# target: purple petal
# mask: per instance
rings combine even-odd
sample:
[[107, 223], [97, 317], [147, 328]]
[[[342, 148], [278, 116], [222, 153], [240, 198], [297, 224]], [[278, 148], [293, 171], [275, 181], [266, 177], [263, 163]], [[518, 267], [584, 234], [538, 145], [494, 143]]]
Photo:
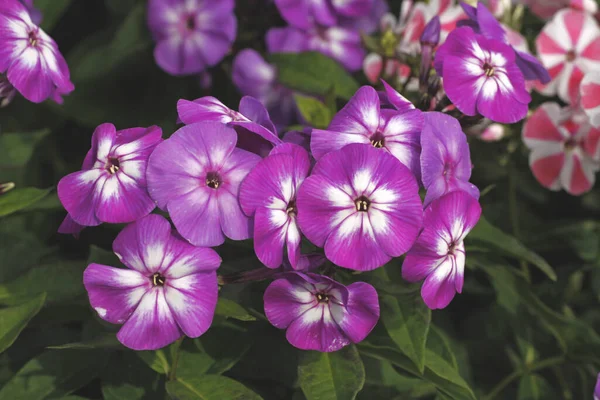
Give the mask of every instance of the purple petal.
[[75, 222], [69, 214], [67, 215], [59, 227], [57, 232], [63, 234], [72, 234], [76, 238], [78, 238], [80, 233], [85, 227]]
[[117, 268], [96, 264], [90, 264], [84, 272], [83, 282], [89, 297], [90, 303], [101, 318], [111, 323], [118, 324], [123, 324], [133, 312], [146, 292], [151, 289], [151, 281], [145, 276], [134, 270], [129, 270]]
[[[429, 226], [439, 232], [446, 231], [451, 240], [460, 242], [477, 223], [481, 214], [481, 207], [476, 199], [463, 191], [456, 191], [445, 195], [431, 203], [431, 204], [425, 211], [423, 224], [427, 230]], [[452, 231], [448, 232], [450, 226]]]
[[136, 157], [139, 153], [145, 154], [149, 149], [150, 153], [158, 144], [162, 142], [162, 131], [160, 127], [156, 126], [152, 126], [147, 128], [136, 128], [121, 130], [116, 133], [114, 145], [115, 144], [112, 154], [118, 157], [125, 157], [125, 159], [131, 159]]
[[374, 287], [366, 283], [360, 282], [356, 282], [347, 287], [349, 294], [348, 300], [343, 318], [338, 318], [334, 313], [333, 317], [339, 326], [349, 338], [352, 342], [357, 343], [365, 339], [375, 326], [380, 316], [380, 311], [377, 292]]
[[182, 238], [177, 234], [171, 234], [161, 267], [159, 271], [168, 279], [175, 279], [185, 277], [189, 275], [212, 272], [216, 270], [221, 264], [221, 258], [213, 249], [193, 246]]
[[244, 240], [252, 237], [252, 220], [243, 213], [238, 201], [238, 191], [236, 186], [235, 194], [223, 188], [218, 195], [219, 211], [219, 219], [221, 228], [225, 236], [233, 240]]
[[515, 50], [516, 58], [516, 63], [519, 68], [523, 74], [526, 80], [539, 80], [543, 84], [547, 84], [552, 80], [548, 71], [537, 58], [525, 52], [518, 51], [513, 48]]
[[188, 75], [201, 72], [206, 66], [201, 51], [192, 40], [181, 37], [178, 34], [159, 41], [154, 50], [154, 54], [155, 60], [159, 67], [168, 73], [175, 76], [182, 75]]
[[498, 40], [502, 42], [506, 42], [506, 34], [504, 29], [494, 16], [486, 7], [481, 1], [477, 5], [477, 20], [481, 34], [488, 38]]
[[220, 213], [219, 208], [219, 201], [214, 190], [207, 187], [198, 188], [188, 193], [169, 201], [167, 208], [172, 220], [178, 231], [183, 237], [196, 246], [203, 246], [210, 247], [217, 246], [223, 243], [225, 239], [221, 226], [219, 218]]
[[96, 215], [99, 220], [110, 223], [127, 223], [132, 222], [150, 213], [156, 206], [148, 194], [145, 188], [141, 186], [124, 172], [120, 171], [106, 179], [101, 189], [96, 205]]
[[426, 305], [431, 309], [444, 309], [452, 300], [456, 293], [456, 287], [455, 283], [456, 275], [454, 270], [452, 267], [451, 258], [448, 258], [447, 261], [438, 266], [434, 272], [427, 277], [422, 287], [421, 292], [422, 297]]
[[232, 111], [216, 98], [210, 96], [206, 96], [192, 101], [181, 99], [178, 101], [177, 106], [178, 116], [183, 123], [188, 124], [205, 121], [215, 121], [223, 123], [228, 123], [233, 120]]
[[84, 226], [94, 226], [99, 225], [102, 221], [96, 217], [96, 207], [99, 201], [101, 190], [106, 179], [106, 175], [104, 171], [99, 169], [91, 169], [72, 173], [62, 178], [59, 182], [57, 188], [58, 196], [62, 204], [73, 219], [77, 223]]
[[275, 67], [266, 62], [259, 53], [252, 49], [244, 49], [237, 54], [233, 62], [232, 71], [232, 80], [242, 94], [252, 96], [264, 102], [265, 100], [273, 90], [273, 86], [276, 82], [277, 74]]
[[300, 278], [288, 277], [284, 279], [278, 279], [271, 283], [265, 291], [264, 296], [264, 302], [265, 314], [271, 324], [278, 328], [285, 329], [297, 318], [309, 309], [313, 307], [313, 295], [309, 290], [310, 286], [302, 281]]
[[259, 260], [265, 265], [270, 268], [278, 268], [282, 263], [285, 242], [289, 225], [289, 217], [284, 210], [265, 208], [261, 207], [256, 212], [254, 222], [254, 249]]
[[54, 89], [54, 84], [45, 66], [45, 62], [36, 48], [32, 47], [28, 47], [19, 57], [15, 59], [8, 70], [7, 77], [10, 82], [26, 99], [35, 103], [39, 103], [47, 99], [52, 93]]
[[391, 110], [382, 110], [379, 130], [383, 135], [385, 139], [384, 146], [392, 155], [409, 168], [418, 180], [421, 180], [420, 151], [420, 135], [423, 125], [423, 116], [421, 111], [414, 109], [402, 113]]
[[[331, 312], [330, 307], [319, 305], [307, 311], [291, 323], [287, 330], [286, 335], [287, 340], [294, 346], [303, 350], [315, 350], [323, 352], [331, 352], [336, 351], [351, 343], [349, 339], [334, 320]], [[333, 305], [331, 307], [336, 311], [343, 306]]]
[[305, 30], [311, 28], [314, 24], [314, 20], [323, 25], [328, 26], [336, 24], [336, 17], [333, 9], [326, 0], [313, 0], [309, 1], [301, 0], [274, 0], [283, 18], [291, 25]]
[[382, 78], [381, 81], [384, 87], [384, 92], [386, 96], [387, 101], [395, 108], [400, 112], [404, 112], [415, 109], [415, 107], [409, 100], [404, 97], [392, 87], [385, 81]]
[[[104, 163], [108, 161], [109, 154], [116, 140], [117, 134], [115, 126], [109, 123], [105, 123], [98, 126], [95, 130], [92, 136], [92, 142], [91, 152], [92, 164], [87, 168], [82, 169], [91, 169], [93, 165], [93, 162], [100, 161]], [[91, 162], [86, 158], [84, 164]], [[103, 166], [102, 164], [97, 166]]]
[[308, 38], [306, 33], [291, 26], [290, 27], [280, 28], [272, 28], [267, 32], [266, 37], [267, 48], [269, 53], [289, 53], [287, 52], [296, 53], [308, 50]]
[[216, 272], [208, 273], [197, 273], [179, 278], [166, 280], [164, 295], [175, 320], [185, 335], [193, 338], [198, 337], [204, 333], [211, 326], [217, 302], [218, 294], [218, 286]]
[[245, 96], [240, 100], [239, 107], [239, 112], [249, 119], [250, 121], [254, 122], [267, 129], [270, 134], [264, 138], [277, 144], [282, 142], [277, 138], [277, 132], [268, 112], [263, 104], [258, 100], [250, 96]]
[[153, 350], [164, 347], [173, 342], [183, 335], [183, 333], [177, 324], [174, 316], [165, 298], [165, 291], [159, 287], [155, 287], [146, 293], [141, 300], [136, 309], [120, 330], [117, 335], [118, 340], [125, 346], [135, 350]]

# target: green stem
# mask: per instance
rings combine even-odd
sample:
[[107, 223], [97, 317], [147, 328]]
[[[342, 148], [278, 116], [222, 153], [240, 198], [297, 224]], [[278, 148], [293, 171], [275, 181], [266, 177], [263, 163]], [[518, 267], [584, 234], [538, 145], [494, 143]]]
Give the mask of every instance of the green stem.
[[177, 340], [173, 345], [175, 349], [171, 349], [173, 359], [169, 373], [168, 380], [173, 382], [176, 378], [176, 372], [178, 365], [180, 355], [180, 351], [181, 345], [185, 337], [186, 336], [183, 336]]
[[482, 400], [493, 400], [497, 396], [509, 385], [515, 380], [527, 374], [543, 369], [563, 364], [565, 360], [564, 356], [559, 356], [555, 357], [552, 357], [533, 364], [523, 369], [517, 370], [513, 372], [507, 376], [494, 387], [487, 395], [482, 398]]
[[[515, 174], [515, 169], [511, 164], [509, 171], [508, 183], [509, 187], [508, 196], [509, 194], [509, 211], [513, 234], [515, 238], [520, 239], [520, 230], [518, 210], [517, 199], [517, 184]], [[521, 261], [520, 263], [523, 274], [526, 280], [530, 283], [530, 275], [528, 266], [525, 261]]]

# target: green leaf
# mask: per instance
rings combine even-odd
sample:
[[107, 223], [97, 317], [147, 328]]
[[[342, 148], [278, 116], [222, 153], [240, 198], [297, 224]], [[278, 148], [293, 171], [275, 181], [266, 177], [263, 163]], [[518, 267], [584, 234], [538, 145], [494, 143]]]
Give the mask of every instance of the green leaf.
[[26, 208], [40, 200], [50, 193], [51, 189], [25, 188], [16, 188], [3, 195], [0, 196], [0, 218]]
[[536, 266], [541, 271], [548, 276], [551, 280], [556, 281], [557, 277], [555, 272], [551, 266], [541, 257], [537, 254], [525, 247], [522, 243], [512, 236], [491, 225], [482, 215], [478, 223], [468, 236], [469, 239], [485, 243], [502, 252], [519, 260], [526, 261]]
[[0, 284], [0, 304], [13, 305], [17, 303], [22, 302], [24, 298], [30, 298], [45, 292], [47, 296], [48, 303], [61, 301], [75, 297], [85, 292], [82, 282], [83, 271], [86, 265], [84, 261], [68, 261], [34, 268], [10, 282], [5, 284]]
[[231, 300], [221, 297], [220, 297], [217, 304], [215, 314], [224, 317], [228, 318], [232, 318], [243, 321], [254, 321], [257, 319], [250, 314], [243, 307]]
[[155, 351], [140, 351], [136, 352], [139, 358], [143, 361], [152, 369], [157, 372], [161, 374], [168, 374], [170, 371], [170, 364], [164, 350], [160, 349]]
[[39, 9], [43, 16], [41, 26], [46, 32], [50, 32], [62, 16], [69, 6], [73, 0], [35, 0], [35, 7]]
[[68, 343], [60, 345], [48, 346], [48, 349], [62, 350], [79, 349], [104, 349], [115, 348], [113, 349], [123, 348], [123, 345], [119, 342], [114, 333], [106, 333], [89, 340], [78, 342]]
[[355, 346], [351, 345], [333, 353], [324, 353], [313, 351], [302, 352], [298, 367], [298, 375], [299, 383], [307, 400], [349, 400], [354, 399], [365, 383], [365, 370], [361, 359]]
[[23, 167], [30, 159], [36, 146], [50, 133], [50, 129], [45, 129], [29, 133], [5, 133], [0, 135], [0, 169], [5, 168], [12, 168]]
[[333, 86], [337, 96], [346, 99], [352, 97], [359, 87], [358, 84], [339, 63], [317, 52], [306, 52], [304, 53], [285, 53], [271, 54], [269, 58], [271, 62], [275, 64], [278, 69], [278, 76], [279, 80], [283, 85], [307, 94], [326, 95], [329, 89]]
[[555, 392], [541, 376], [537, 374], [529, 374], [522, 377], [519, 383], [517, 400], [543, 400], [547, 399], [555, 393]]
[[46, 299], [46, 294], [43, 293], [38, 296], [23, 304], [9, 308], [0, 309], [0, 354], [13, 344], [21, 332], [27, 325], [32, 318], [40, 311]]
[[91, 244], [90, 249], [90, 253], [87, 260], [87, 264], [95, 263], [98, 264], [116, 267], [123, 265], [119, 259], [116, 254], [111, 251], [106, 250]]
[[456, 357], [452, 348], [450, 344], [450, 340], [445, 334], [442, 330], [434, 325], [431, 325], [429, 333], [427, 339], [427, 348], [434, 353], [438, 355], [446, 361], [453, 367], [458, 370], [459, 366]]
[[328, 126], [331, 120], [332, 116], [331, 112], [325, 104], [313, 97], [296, 94], [295, 93], [294, 98], [299, 111], [308, 124], [315, 128], [324, 129]]
[[174, 381], [167, 382], [166, 386], [167, 392], [172, 398], [179, 400], [193, 400], [197, 399], [208, 400], [258, 400], [262, 399], [261, 397], [240, 383], [230, 378], [216, 375], [207, 375], [194, 378], [186, 379], [178, 378]]
[[47, 351], [26, 363], [0, 390], [0, 399], [21, 400], [43, 400], [62, 397], [82, 387], [98, 376], [106, 363], [109, 354], [101, 351], [78, 351], [73, 350], [60, 352]]
[[102, 377], [102, 394], [104, 400], [161, 400], [165, 399], [164, 386], [164, 382], [160, 375], [144, 366], [143, 361], [138, 358], [132, 352], [120, 352], [113, 355], [105, 372]]
[[[249, 330], [235, 326], [222, 326], [213, 324], [209, 330], [199, 338], [194, 340], [196, 346], [212, 360], [210, 365], [206, 372], [209, 374], [221, 374], [232, 368], [246, 353], [254, 341], [257, 334], [256, 330]], [[180, 364], [178, 370], [182, 369]]]
[[420, 372], [423, 373], [425, 366], [425, 350], [427, 338], [431, 321], [431, 311], [423, 302], [418, 292], [416, 295], [408, 295], [396, 297], [385, 295], [381, 297], [381, 318], [388, 333], [392, 339], [403, 353], [407, 355], [415, 364]]

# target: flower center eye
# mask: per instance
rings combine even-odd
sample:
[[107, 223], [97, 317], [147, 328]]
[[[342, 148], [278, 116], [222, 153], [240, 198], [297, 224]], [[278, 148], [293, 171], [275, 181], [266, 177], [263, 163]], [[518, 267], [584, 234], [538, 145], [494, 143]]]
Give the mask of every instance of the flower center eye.
[[362, 196], [358, 198], [355, 201], [356, 210], [362, 212], [367, 212], [369, 208], [371, 203], [369, 199], [366, 196]]
[[385, 140], [384, 136], [380, 132], [376, 132], [370, 139], [370, 141], [373, 147], [378, 148], [383, 148], [385, 145]]
[[118, 159], [116, 158], [109, 158], [106, 166], [106, 170], [112, 175], [116, 173], [120, 168], [120, 163]]
[[216, 172], [209, 172], [206, 177], [206, 182], [207, 186], [213, 189], [218, 189], [222, 182], [219, 176]]
[[329, 295], [325, 293], [318, 293], [315, 295], [318, 302], [321, 303], [328, 303], [329, 301]]
[[575, 139], [571, 138], [564, 143], [564, 146], [565, 150], [573, 150], [579, 144]]
[[485, 63], [483, 67], [485, 74], [487, 77], [491, 77], [494, 76], [495, 72], [495, 68], [491, 65], [487, 63]]
[[191, 31], [194, 30], [196, 26], [194, 17], [192, 16], [188, 16], [185, 22], [186, 28]]
[[31, 31], [30, 33], [29, 31], [28, 39], [31, 46], [36, 46], [38, 41], [38, 39], [35, 33], [36, 32]]
[[288, 204], [287, 206], [286, 213], [291, 216], [296, 216], [297, 212], [296, 202], [295, 200], [291, 200]]
[[165, 282], [166, 282], [166, 278], [159, 273], [154, 273], [150, 278], [153, 285], [154, 286], [164, 286]]
[[575, 52], [572, 50], [568, 52], [566, 56], [567, 61], [571, 62], [575, 60], [576, 56]]

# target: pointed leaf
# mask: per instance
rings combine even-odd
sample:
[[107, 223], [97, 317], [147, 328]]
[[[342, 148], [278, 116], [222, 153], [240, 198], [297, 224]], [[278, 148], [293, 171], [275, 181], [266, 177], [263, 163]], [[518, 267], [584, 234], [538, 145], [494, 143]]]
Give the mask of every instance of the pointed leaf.
[[25, 303], [14, 307], [8, 308], [0, 309], [0, 353], [1, 353], [13, 344], [21, 332], [27, 325], [30, 320], [38, 313], [44, 304], [46, 297], [46, 293], [41, 293], [41, 294]]
[[261, 397], [240, 383], [230, 378], [216, 375], [207, 375], [194, 378], [186, 379], [177, 378], [175, 381], [171, 381], [166, 384], [167, 393], [173, 398], [179, 400], [195, 400], [199, 399], [206, 400], [221, 400], [225, 399], [232, 400], [261, 400]]
[[28, 207], [39, 201], [49, 194], [52, 189], [24, 188], [16, 188], [0, 196], [0, 217], [2, 217], [27, 208]]

